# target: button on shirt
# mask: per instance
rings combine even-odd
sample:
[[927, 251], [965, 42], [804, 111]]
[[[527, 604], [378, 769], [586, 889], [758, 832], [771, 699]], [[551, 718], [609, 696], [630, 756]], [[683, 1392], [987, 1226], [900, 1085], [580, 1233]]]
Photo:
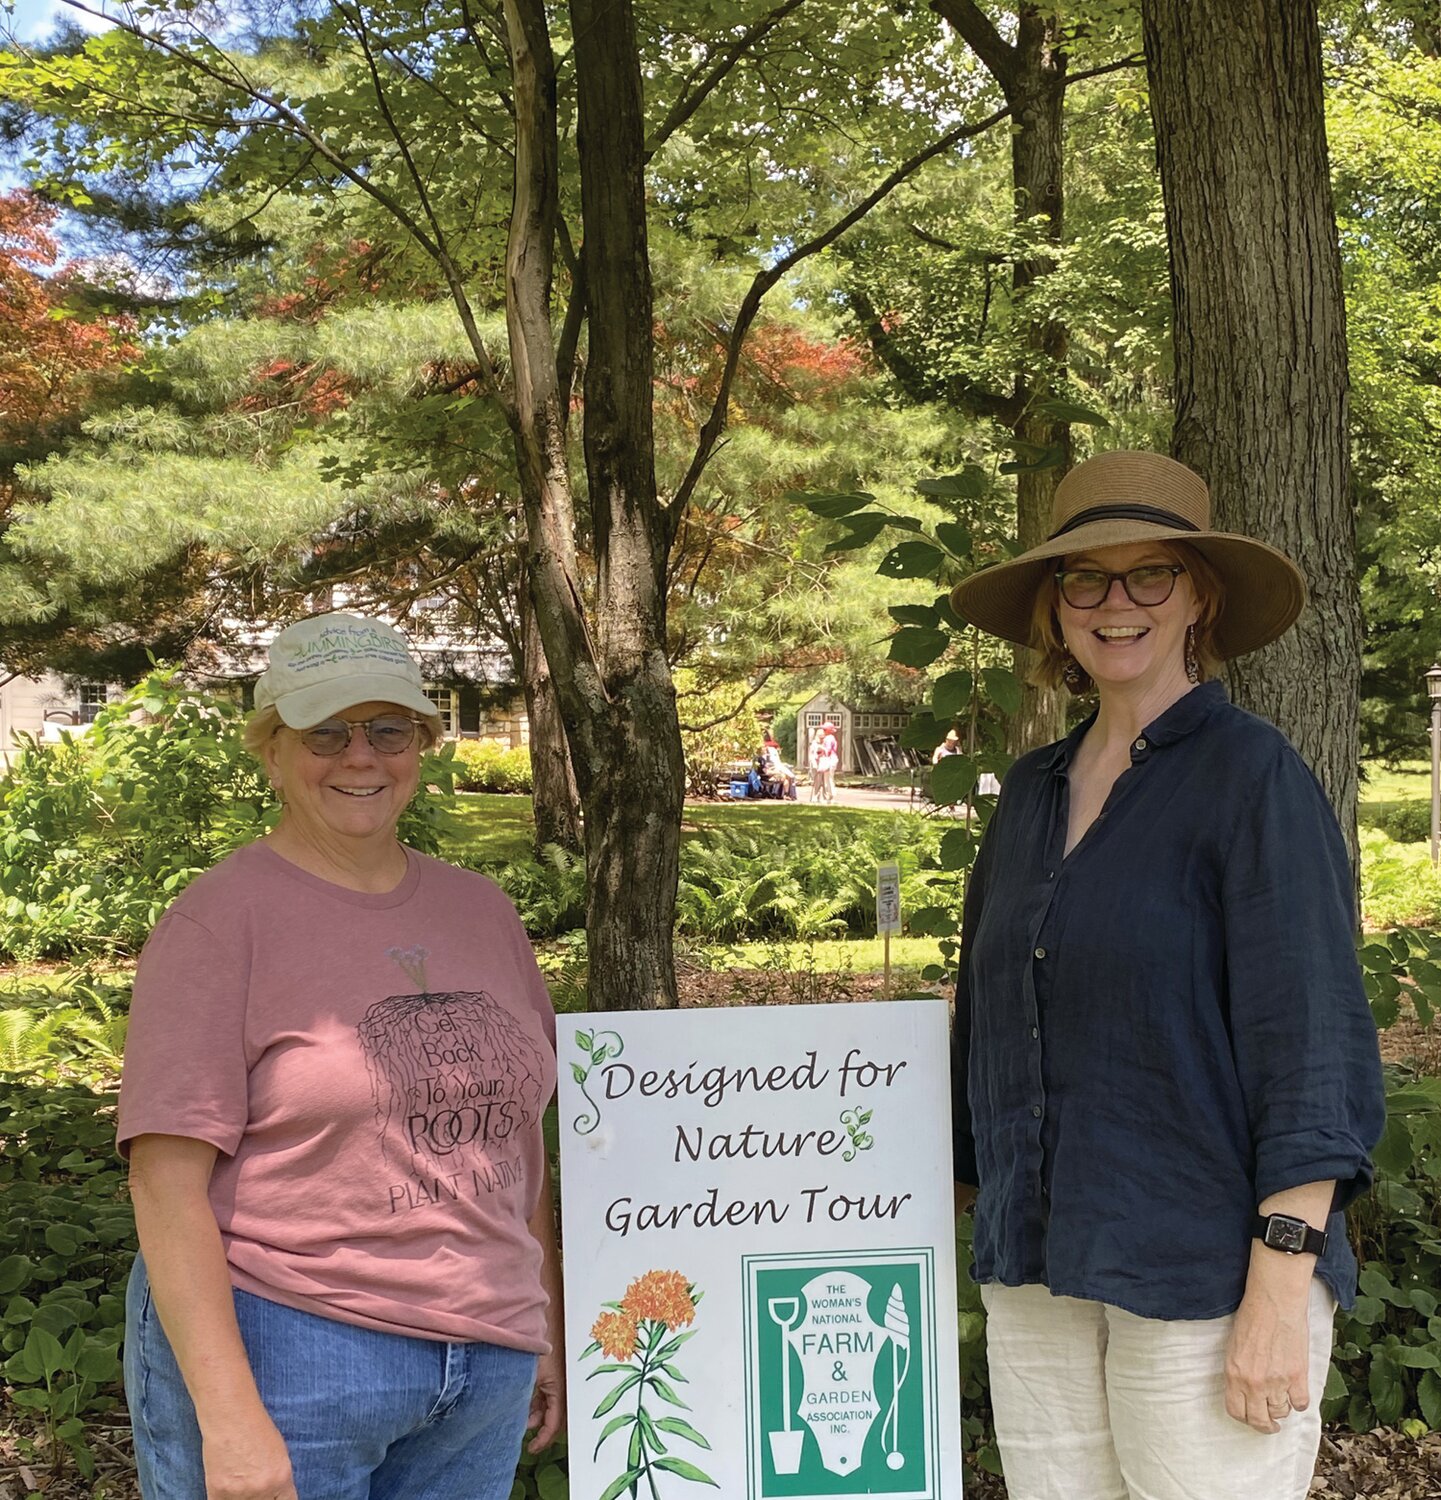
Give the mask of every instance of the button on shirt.
[[1063, 741], [1020, 759], [1007, 777], [967, 890], [953, 1062], [956, 1180], [979, 1185], [973, 1238], [977, 1281], [1047, 1285], [1053, 1293], [1107, 1302], [1146, 1317], [1206, 1319], [1234, 1311], [1245, 1287], [1255, 1208], [1273, 1192], [1320, 1180], [1338, 1182], [1328, 1248], [1316, 1269], [1344, 1306], [1354, 1299], [1356, 1270], [1339, 1211], [1371, 1181], [1370, 1151], [1385, 1124], [1378, 1046], [1354, 951], [1350, 868], [1341, 834], [1319, 784], [1278, 729], [1232, 706], [1218, 682], [1195, 687], [1144, 730], [1100, 815], [1067, 857], [1068, 767], [1089, 720]]

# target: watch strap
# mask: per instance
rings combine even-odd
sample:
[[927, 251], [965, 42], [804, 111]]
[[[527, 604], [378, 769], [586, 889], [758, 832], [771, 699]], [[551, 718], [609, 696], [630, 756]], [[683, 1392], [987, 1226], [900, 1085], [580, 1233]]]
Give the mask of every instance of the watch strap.
[[1254, 1237], [1270, 1248], [1289, 1254], [1313, 1254], [1319, 1257], [1325, 1251], [1328, 1237], [1326, 1232], [1317, 1229], [1297, 1217], [1281, 1214], [1263, 1215], [1258, 1213], [1253, 1217], [1252, 1232]]

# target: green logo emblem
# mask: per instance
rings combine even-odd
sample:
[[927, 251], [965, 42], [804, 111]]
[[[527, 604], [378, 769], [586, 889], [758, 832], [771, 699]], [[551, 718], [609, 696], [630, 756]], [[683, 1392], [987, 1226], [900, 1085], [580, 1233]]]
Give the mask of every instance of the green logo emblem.
[[932, 1253], [924, 1249], [744, 1257], [749, 1500], [820, 1500], [831, 1496], [884, 1495], [903, 1500], [933, 1500], [937, 1493], [937, 1405]]

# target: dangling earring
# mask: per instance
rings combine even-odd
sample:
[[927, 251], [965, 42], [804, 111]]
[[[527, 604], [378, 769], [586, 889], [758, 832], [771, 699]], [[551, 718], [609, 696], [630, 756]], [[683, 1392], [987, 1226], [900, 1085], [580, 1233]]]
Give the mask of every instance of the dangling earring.
[[1062, 669], [1062, 678], [1069, 691], [1074, 695], [1078, 695], [1085, 691], [1087, 686], [1086, 674], [1072, 655], [1068, 651]]
[[1187, 629], [1184, 651], [1184, 662], [1186, 675], [1190, 683], [1194, 685], [1199, 684], [1201, 680], [1201, 673], [1195, 645], [1195, 625], [1190, 625]]

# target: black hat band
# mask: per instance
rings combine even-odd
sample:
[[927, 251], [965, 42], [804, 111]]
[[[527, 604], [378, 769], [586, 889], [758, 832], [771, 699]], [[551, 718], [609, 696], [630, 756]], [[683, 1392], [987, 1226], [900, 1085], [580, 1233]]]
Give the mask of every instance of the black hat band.
[[1104, 520], [1135, 520], [1176, 529], [1199, 532], [1202, 528], [1190, 520], [1175, 513], [1144, 505], [1108, 505], [1089, 508], [1078, 513], [1050, 535], [1049, 540], [1054, 540], [1086, 524]]

